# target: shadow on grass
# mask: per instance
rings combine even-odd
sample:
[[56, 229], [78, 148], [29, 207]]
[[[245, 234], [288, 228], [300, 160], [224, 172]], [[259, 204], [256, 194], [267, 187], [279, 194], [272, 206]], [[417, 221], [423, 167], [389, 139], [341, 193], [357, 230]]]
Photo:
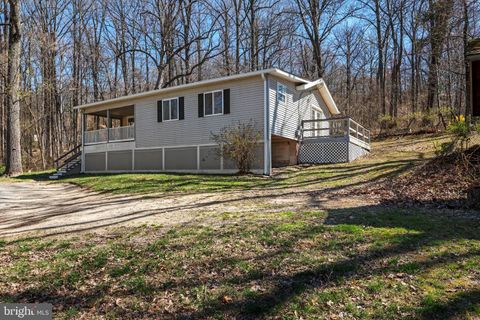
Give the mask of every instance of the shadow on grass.
[[[424, 219], [430, 215], [418, 215], [405, 213], [400, 215], [387, 213], [384, 208], [372, 206], [350, 209], [329, 210], [325, 225], [355, 225], [363, 227], [368, 226], [379, 228], [405, 228], [419, 233], [403, 235], [392, 244], [378, 249], [374, 248], [363, 253], [355, 254], [343, 260], [332, 263], [323, 264], [318, 267], [291, 274], [279, 276], [271, 276], [269, 270], [261, 271], [250, 278], [246, 277], [234, 279], [234, 283], [247, 283], [253, 281], [265, 281], [277, 283], [275, 287], [267, 292], [257, 296], [253, 299], [247, 299], [226, 304], [218, 303], [207, 307], [197, 314], [193, 317], [208, 317], [220, 314], [244, 315], [248, 318], [262, 318], [270, 316], [297, 297], [311, 290], [321, 288], [327, 288], [352, 279], [366, 278], [393, 271], [379, 263], [381, 259], [408, 254], [444, 242], [456, 240], [480, 240], [480, 234], [478, 226], [469, 226], [467, 221], [460, 218], [460, 222], [457, 226], [454, 219], [444, 221], [440, 223], [431, 221], [439, 218], [431, 215], [432, 220]], [[446, 304], [438, 302], [421, 307], [419, 311], [426, 318], [437, 318], [445, 319], [461, 316], [472, 309], [472, 304], [479, 308], [478, 291], [462, 293], [456, 298]], [[455, 263], [462, 259], [476, 257], [480, 254], [480, 250], [475, 250], [465, 254], [447, 253], [426, 261], [416, 262], [418, 269], [428, 269], [440, 264]], [[314, 228], [307, 226], [304, 230], [300, 230], [297, 234], [293, 236], [287, 247], [282, 247], [276, 254], [281, 255], [295, 246], [305, 236], [311, 238]], [[257, 257], [260, 261], [266, 257]]]
[[[259, 243], [263, 241], [260, 235], [265, 230], [271, 231], [275, 245], [275, 250], [257, 253], [240, 260], [226, 252], [222, 258], [213, 256], [204, 263], [210, 269], [201, 271], [212, 276], [200, 279], [198, 274], [187, 273], [183, 278], [170, 279], [168, 285], [151, 288], [146, 296], [133, 292], [116, 293], [120, 296], [131, 294], [139, 295], [141, 299], [150, 301], [151, 296], [160, 295], [166, 290], [188, 291], [193, 288], [202, 286], [206, 282], [214, 283], [218, 286], [235, 288], [239, 285], [249, 287], [251, 283], [268, 284], [268, 290], [257, 293], [251, 297], [240, 296], [232, 301], [213, 300], [203, 305], [196, 311], [185, 311], [174, 315], [173, 318], [203, 319], [220, 317], [250, 319], [266, 318], [283, 314], [282, 308], [288, 309], [289, 303], [296, 303], [306, 294], [315, 290], [333, 289], [341, 283], [356, 282], [376, 276], [381, 276], [398, 271], [398, 266], [385, 265], [382, 261], [389, 258], [401, 257], [434, 247], [443, 243], [471, 240], [480, 241], [479, 220], [468, 217], [451, 217], [406, 210], [390, 210], [380, 206], [366, 206], [349, 209], [330, 209], [324, 221], [306, 223], [283, 238], [275, 239], [276, 226], [268, 224], [259, 226], [255, 236]], [[358, 228], [403, 228], [408, 232], [389, 236], [388, 241], [381, 245], [371, 246], [366, 250], [348, 250], [340, 247], [332, 250], [342, 250], [344, 257], [332, 262], [324, 262], [295, 269], [277, 265], [285, 257], [296, 255], [296, 250], [302, 241], [317, 239], [330, 227], [341, 227], [346, 230]], [[417, 317], [424, 319], [447, 319], [462, 318], [468, 312], [478, 310], [480, 301], [480, 292], [476, 290], [464, 290], [450, 298], [420, 303], [414, 298], [409, 302]], [[5, 295], [0, 297], [3, 300], [22, 302], [32, 301], [53, 302], [66, 308], [74, 306], [80, 298], [85, 309], [93, 307], [100, 296], [104, 297], [112, 293], [108, 287], [92, 289], [87, 295], [68, 297], [59, 296], [55, 288], [47, 287], [28, 289], [16, 295]], [[479, 256], [480, 250], [476, 247], [461, 253], [451, 252], [441, 252], [428, 259], [415, 260], [415, 270], [424, 271], [440, 266], [451, 264], [458, 264], [463, 260]], [[242, 262], [255, 262], [256, 267], [248, 273], [238, 275], [225, 272], [226, 265]], [[144, 314], [123, 309], [124, 317], [147, 316], [148, 312]], [[403, 317], [400, 313], [392, 316], [399, 319]], [[185, 259], [184, 264], [193, 263]], [[170, 250], [181, 250], [175, 247]]]
[[[102, 200], [94, 202], [87, 198], [74, 203], [67, 202], [63, 205], [54, 203], [31, 213], [13, 217], [17, 221], [14, 225], [0, 226], [0, 234], [4, 236], [17, 236], [28, 232], [41, 231], [46, 233], [42, 236], [34, 236], [35, 238], [40, 237], [88, 231], [101, 228], [113, 226], [128, 222], [182, 210], [207, 210], [219, 205], [226, 204], [230, 205], [234, 204], [238, 205], [243, 201], [251, 201], [280, 199], [290, 196], [308, 196], [315, 204], [320, 205], [315, 198], [320, 195], [324, 196], [347, 187], [357, 187], [367, 183], [374, 183], [386, 178], [397, 176], [407, 171], [414, 165], [415, 161], [409, 160], [405, 161], [395, 161], [378, 164], [353, 165], [350, 171], [326, 176], [316, 177], [298, 182], [288, 182], [281, 186], [271, 184], [278, 183], [271, 179], [265, 179], [265, 185], [253, 186], [249, 183], [241, 189], [253, 189], [257, 188], [273, 192], [255, 193], [245, 193], [237, 187], [229, 186], [233, 192], [220, 199], [209, 200], [208, 197], [196, 202], [182, 203], [166, 207], [130, 211], [125, 213], [103, 217], [97, 216], [91, 219], [87, 217], [80, 222], [65, 223], [58, 219], [59, 223], [46, 227], [36, 225], [47, 219], [55, 217], [59, 218], [79, 214], [84, 211], [93, 209], [101, 211], [109, 205], [117, 205], [123, 202], [133, 201], [135, 199], [122, 199], [117, 196], [112, 198], [108, 197]], [[187, 181], [182, 181], [186, 184], [195, 184], [197, 178], [198, 184], [205, 183], [204, 177], [185, 175]], [[130, 186], [120, 184], [116, 190], [129, 190]], [[370, 175], [363, 180], [358, 180], [353, 178], [367, 173]], [[153, 196], [149, 198], [160, 200], [169, 194], [166, 193], [162, 195]], [[306, 190], [296, 189], [305, 186], [312, 187]], [[210, 180], [217, 188], [219, 181]], [[69, 231], [57, 231], [58, 228], [64, 230], [69, 227]], [[20, 231], [16, 229], [30, 227], [26, 230]], [[155, 180], [148, 183], [156, 184]], [[10, 218], [7, 215], [5, 222]], [[176, 185], [181, 182], [176, 180]], [[202, 190], [204, 192], [213, 190]], [[303, 175], [308, 173], [298, 173]]]

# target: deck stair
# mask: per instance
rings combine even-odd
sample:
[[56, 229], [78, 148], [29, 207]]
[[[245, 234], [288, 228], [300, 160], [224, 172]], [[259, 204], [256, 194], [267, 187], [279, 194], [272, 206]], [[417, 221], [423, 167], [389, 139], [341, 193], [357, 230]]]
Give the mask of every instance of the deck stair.
[[77, 146], [73, 148], [55, 160], [55, 166], [57, 171], [53, 174], [49, 176], [49, 180], [57, 180], [65, 176], [76, 174], [80, 173], [81, 165], [81, 145], [77, 145]]

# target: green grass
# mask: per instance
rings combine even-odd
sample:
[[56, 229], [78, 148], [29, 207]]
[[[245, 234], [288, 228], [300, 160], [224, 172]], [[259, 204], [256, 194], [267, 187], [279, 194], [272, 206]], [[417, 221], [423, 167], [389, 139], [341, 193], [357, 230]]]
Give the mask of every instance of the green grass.
[[386, 209], [382, 206], [323, 211], [278, 213], [274, 215], [258, 213], [239, 219], [231, 217], [231, 223], [214, 226], [184, 226], [166, 231], [154, 226], [126, 227], [110, 230], [115, 237], [105, 237], [99, 234], [90, 234], [75, 238], [22, 239], [5, 243], [0, 256], [0, 301], [49, 302], [54, 304], [55, 316], [59, 318], [103, 316], [109, 318], [166, 318], [181, 316], [188, 318], [232, 318], [236, 317], [259, 318], [278, 317], [286, 319], [346, 318], [365, 319], [446, 319], [473, 319], [480, 316], [480, 292], [478, 286], [480, 263], [480, 226], [476, 217], [454, 217], [417, 210]]
[[[278, 212], [259, 203], [257, 210], [245, 212], [207, 212], [209, 224], [192, 223], [170, 228], [153, 225], [107, 228], [91, 233], [0, 240], [0, 301], [19, 302], [53, 302], [55, 318], [190, 318], [213, 319], [237, 318], [326, 319], [473, 319], [480, 317], [480, 226], [478, 214], [428, 209], [400, 209], [383, 205], [369, 205], [321, 210], [313, 206], [300, 212]], [[218, 176], [155, 174], [86, 175], [63, 180], [99, 191], [125, 194], [227, 191], [251, 189], [266, 189], [273, 193], [278, 189], [290, 188], [294, 190], [341, 187], [375, 181], [387, 176], [407, 174], [411, 168], [433, 157], [433, 142], [443, 140], [444, 136], [419, 136], [375, 142], [373, 155], [364, 159], [346, 164], [285, 168], [271, 178], [255, 176]], [[32, 175], [8, 180], [43, 179]]]
[[[385, 140], [373, 143], [373, 153], [368, 157], [351, 163], [330, 165], [319, 165], [307, 167], [294, 166], [277, 170], [272, 177], [265, 177], [253, 175], [244, 176], [228, 175], [169, 174], [164, 173], [94, 174], [81, 175], [60, 180], [59, 182], [72, 183], [95, 191], [122, 194], [182, 193], [215, 192], [225, 192], [239, 190], [296, 188], [294, 189], [348, 186], [389, 176], [402, 175], [413, 167], [434, 156], [434, 150], [433, 143], [449, 139], [445, 136], [426, 135]], [[5, 181], [46, 180], [51, 171], [36, 173], [28, 173], [12, 179], [0, 178], [0, 182]]]

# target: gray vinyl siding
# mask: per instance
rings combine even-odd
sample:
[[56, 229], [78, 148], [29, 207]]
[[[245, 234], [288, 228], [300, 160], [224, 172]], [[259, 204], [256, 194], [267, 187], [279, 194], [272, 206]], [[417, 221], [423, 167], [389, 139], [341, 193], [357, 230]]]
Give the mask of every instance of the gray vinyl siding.
[[[330, 114], [322, 98], [316, 89], [309, 91], [297, 91], [295, 83], [272, 76], [269, 76], [268, 87], [269, 85], [269, 108], [271, 133], [280, 136], [292, 139], [297, 139], [297, 130], [300, 128], [301, 120], [307, 120], [312, 119], [312, 107], [316, 107], [322, 110], [325, 118], [329, 118]], [[284, 104], [277, 101], [277, 81], [283, 84], [287, 87], [286, 100]]]
[[[160, 147], [165, 146], [189, 146], [212, 143], [211, 134], [226, 126], [240, 122], [255, 121], [263, 137], [264, 105], [263, 94], [264, 90], [263, 79], [259, 76], [233, 81], [226, 81], [220, 84], [210, 85], [171, 93], [137, 102], [135, 108], [136, 148]], [[209, 91], [230, 89], [230, 114], [198, 117], [198, 94]], [[185, 97], [185, 120], [157, 122], [157, 101], [180, 96]]]

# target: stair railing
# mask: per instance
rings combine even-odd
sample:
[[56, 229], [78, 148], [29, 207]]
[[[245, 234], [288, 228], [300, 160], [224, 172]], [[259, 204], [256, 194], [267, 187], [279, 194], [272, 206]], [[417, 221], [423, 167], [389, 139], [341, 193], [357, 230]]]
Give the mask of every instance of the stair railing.
[[67, 169], [68, 171], [70, 162], [78, 157], [81, 153], [81, 144], [79, 144], [56, 159], [54, 161], [56, 169], [57, 170], [66, 165], [66, 171]]

